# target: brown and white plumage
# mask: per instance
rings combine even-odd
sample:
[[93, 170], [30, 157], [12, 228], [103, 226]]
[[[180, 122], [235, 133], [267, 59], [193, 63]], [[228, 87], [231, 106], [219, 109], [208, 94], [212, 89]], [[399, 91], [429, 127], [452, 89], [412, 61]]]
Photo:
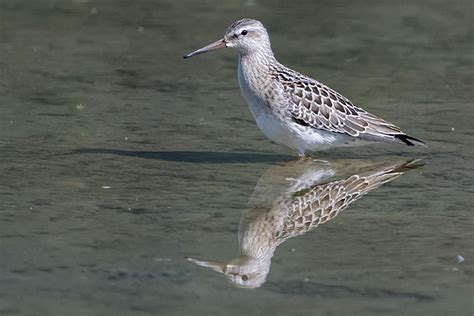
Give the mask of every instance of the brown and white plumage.
[[288, 165], [274, 167], [260, 179], [255, 189], [250, 202], [250, 209], [242, 215], [239, 231], [240, 256], [226, 262], [188, 258], [188, 260], [198, 265], [210, 268], [220, 273], [225, 274], [232, 283], [238, 286], [248, 288], [261, 286], [265, 281], [271, 265], [271, 260], [277, 247], [290, 238], [301, 235], [333, 219], [350, 205], [371, 191], [390, 181], [394, 180], [408, 170], [418, 166], [414, 161], [393, 163], [370, 163], [360, 168], [360, 161], [350, 161], [346, 160], [339, 163], [330, 163], [323, 161], [308, 161], [292, 163]]
[[303, 75], [285, 67], [280, 66], [273, 69], [274, 78], [279, 81], [287, 94], [290, 103], [289, 110], [294, 120], [303, 125], [332, 132], [341, 133], [354, 137], [358, 137], [371, 141], [375, 141], [385, 137], [387, 141], [397, 140], [412, 146], [419, 144], [421, 141], [403, 133], [400, 128], [370, 113], [355, 105], [347, 98], [323, 84], [313, 79]]
[[333, 147], [359, 145], [373, 142], [398, 143], [414, 146], [419, 145], [424, 146], [423, 142], [402, 132], [400, 128], [370, 113], [355, 105], [348, 99], [322, 83], [288, 68], [277, 61], [273, 54], [268, 33], [261, 22], [251, 19], [243, 19], [235, 22], [230, 26], [222, 39], [189, 54], [185, 58], [213, 50], [226, 47], [236, 48], [239, 52], [238, 78], [242, 93], [259, 127], [265, 135], [273, 141], [297, 150], [300, 155]]

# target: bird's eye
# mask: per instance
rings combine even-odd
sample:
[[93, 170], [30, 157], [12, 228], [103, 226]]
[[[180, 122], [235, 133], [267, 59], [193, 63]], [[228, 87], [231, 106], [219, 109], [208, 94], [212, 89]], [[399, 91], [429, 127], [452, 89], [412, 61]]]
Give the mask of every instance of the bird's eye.
[[248, 280], [248, 276], [246, 275], [242, 275], [242, 277], [241, 277], [243, 281], [247, 281]]
[[248, 31], [246, 30], [242, 30], [241, 32], [242, 36], [243, 34], [244, 36], [248, 34]]

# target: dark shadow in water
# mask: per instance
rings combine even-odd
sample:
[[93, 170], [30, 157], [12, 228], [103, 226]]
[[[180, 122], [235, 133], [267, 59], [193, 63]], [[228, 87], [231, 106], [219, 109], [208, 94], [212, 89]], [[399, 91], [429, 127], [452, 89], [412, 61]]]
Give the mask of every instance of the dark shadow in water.
[[267, 282], [268, 290], [287, 295], [308, 295], [313, 297], [336, 298], [353, 297], [378, 298], [410, 299], [418, 301], [434, 301], [435, 297], [421, 293], [415, 292], [396, 291], [383, 288], [367, 288], [353, 287], [342, 285], [334, 285], [308, 281], [289, 281], [285, 282]]
[[68, 154], [108, 154], [149, 159], [154, 159], [178, 162], [205, 163], [274, 163], [288, 161], [293, 159], [297, 159], [297, 157], [284, 155], [278, 155], [258, 153], [241, 153], [221, 152], [199, 151], [134, 151], [115, 149], [89, 148], [82, 149], [77, 149]]

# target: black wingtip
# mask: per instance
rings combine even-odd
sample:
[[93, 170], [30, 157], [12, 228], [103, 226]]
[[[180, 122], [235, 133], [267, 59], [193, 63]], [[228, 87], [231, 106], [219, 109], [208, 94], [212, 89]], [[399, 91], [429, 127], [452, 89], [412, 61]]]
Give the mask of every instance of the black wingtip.
[[409, 146], [418, 146], [427, 147], [427, 146], [424, 141], [421, 140], [404, 134], [397, 134], [392, 136], [395, 136], [393, 137], [399, 140]]

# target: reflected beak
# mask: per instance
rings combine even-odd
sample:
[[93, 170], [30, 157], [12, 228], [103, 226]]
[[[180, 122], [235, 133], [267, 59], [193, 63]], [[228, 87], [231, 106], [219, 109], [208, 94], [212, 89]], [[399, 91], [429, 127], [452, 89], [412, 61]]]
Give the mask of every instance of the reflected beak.
[[225, 42], [224, 38], [221, 39], [208, 45], [197, 50], [187, 54], [188, 55], [183, 56], [184, 59], [186, 59], [194, 56], [197, 55], [215, 50], [225, 48], [227, 43]]
[[200, 260], [202, 259], [192, 258], [189, 257], [185, 259], [199, 266], [203, 267], [210, 268], [215, 271], [220, 273], [224, 273], [225, 271], [226, 264], [224, 262], [214, 261]]

